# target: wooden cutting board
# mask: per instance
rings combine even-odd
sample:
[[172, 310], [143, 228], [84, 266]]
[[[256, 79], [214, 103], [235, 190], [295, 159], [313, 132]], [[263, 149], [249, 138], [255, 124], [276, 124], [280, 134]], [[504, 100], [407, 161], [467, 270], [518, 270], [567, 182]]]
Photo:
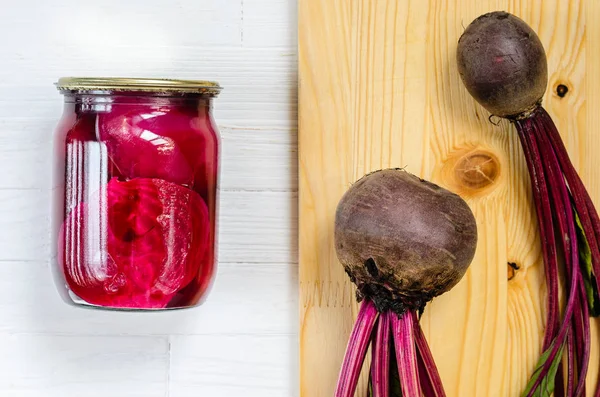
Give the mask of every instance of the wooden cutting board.
[[[369, 171], [391, 166], [401, 167], [463, 195], [477, 216], [480, 236], [476, 256], [469, 271], [459, 285], [427, 306], [422, 323], [449, 396], [518, 396], [539, 357], [544, 318], [545, 291], [542, 260], [527, 170], [516, 134], [510, 123], [491, 124], [487, 112], [473, 101], [460, 82], [455, 63], [456, 43], [464, 27], [480, 14], [494, 10], [506, 10], [520, 16], [538, 32], [548, 54], [550, 77], [544, 104], [556, 122], [571, 155], [593, 198], [600, 204], [600, 31], [600, 2], [593, 0], [411, 0], [299, 0], [299, 47], [300, 279], [301, 397], [331, 397], [357, 308], [353, 288], [337, 261], [332, 242], [334, 212], [338, 201], [349, 185]], [[594, 321], [590, 387], [598, 374], [598, 323]], [[559, 83], [568, 86], [568, 93], [562, 98], [555, 93]], [[521, 269], [511, 273], [506, 263], [515, 262]]]

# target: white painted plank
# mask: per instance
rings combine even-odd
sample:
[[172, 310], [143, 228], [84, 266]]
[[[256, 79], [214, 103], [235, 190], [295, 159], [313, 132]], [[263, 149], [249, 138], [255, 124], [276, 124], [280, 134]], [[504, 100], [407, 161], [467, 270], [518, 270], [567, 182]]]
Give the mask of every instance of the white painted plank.
[[[0, 54], [18, 56], [23, 59], [47, 61], [52, 60], [60, 48], [76, 47], [78, 51], [100, 65], [110, 63], [112, 58], [128, 62], [139, 62], [139, 68], [152, 69], [147, 61], [158, 59], [169, 59], [172, 46], [191, 46], [202, 44], [214, 46], [241, 45], [241, 4], [240, 0], [163, 1], [129, 0], [125, 2], [117, 0], [104, 0], [100, 2], [83, 2], [76, 0], [55, 0], [50, 2], [35, 0], [22, 0], [15, 6], [2, 8], [3, 29], [19, 40], [5, 40], [0, 48]], [[117, 48], [126, 46], [138, 46], [156, 49], [152, 58], [139, 58]], [[14, 75], [15, 82], [27, 83], [28, 75]]]
[[167, 375], [169, 360], [167, 338], [149, 337], [115, 337], [69, 336], [25, 334], [14, 335], [0, 334], [0, 396], [12, 397], [165, 397], [167, 387]]
[[58, 295], [48, 266], [41, 262], [0, 262], [0, 333], [15, 333], [22, 332], [79, 335], [152, 335], [185, 334], [189, 335], [230, 334], [243, 335], [274, 334], [297, 335], [297, 311], [298, 305], [297, 280], [297, 264], [277, 264], [263, 265], [242, 263], [238, 264], [220, 263], [216, 280], [206, 302], [201, 306], [193, 309], [158, 313], [129, 313], [77, 308], [64, 303]]
[[[0, 11], [3, 23], [0, 30], [0, 167], [4, 171], [0, 183], [0, 357], [0, 395], [9, 397], [168, 396], [297, 396], [297, 344], [296, 185], [297, 73], [295, 0], [144, 0], [85, 2], [74, 0], [24, 0]], [[52, 84], [62, 75], [139, 76], [218, 80], [225, 88], [215, 103], [215, 117], [222, 133], [221, 206], [218, 278], [207, 302], [197, 309], [164, 313], [126, 313], [79, 309], [64, 304], [56, 293], [47, 262], [50, 254], [49, 237], [51, 134], [62, 109], [62, 99]], [[172, 387], [167, 388], [168, 354], [165, 338], [173, 334]]]
[[9, 260], [13, 259], [26, 260], [44, 260], [50, 257], [50, 190], [10, 190], [0, 190], [0, 260]]
[[280, 46], [291, 48], [296, 47], [297, 37], [297, 1], [291, 0], [243, 0], [242, 10], [243, 14], [242, 39], [242, 45], [249, 47], [257, 47]]
[[298, 218], [297, 209], [297, 194], [285, 192], [222, 192], [220, 215], [221, 225], [219, 236], [219, 257], [222, 262], [271, 263], [297, 263], [297, 222]]
[[[265, 128], [292, 129], [297, 125], [297, 79], [296, 66], [297, 58], [295, 48], [260, 49], [182, 46], [170, 46], [171, 56], [164, 59], [155, 57], [156, 49], [136, 45], [120, 47], [116, 44], [111, 50], [124, 52], [141, 61], [111, 56], [104, 62], [93, 59], [76, 47], [63, 48], [53, 47], [52, 53], [38, 59], [9, 54], [2, 60], [4, 66], [0, 70], [0, 118], [12, 117], [53, 119], [61, 116], [62, 98], [57, 92], [53, 85], [57, 78], [65, 75], [102, 76], [122, 75], [216, 80], [225, 88], [214, 103], [215, 117], [219, 125], [252, 128], [261, 127]], [[26, 81], [15, 79], [15, 75], [28, 77]]]
[[54, 121], [46, 120], [0, 118], [0, 169], [6, 170], [0, 179], [0, 188], [4, 189], [17, 188], [50, 188], [51, 163], [52, 159], [51, 133], [48, 129]]
[[[221, 159], [221, 190], [246, 190], [295, 191], [297, 187], [297, 130], [249, 129], [233, 129], [225, 127], [221, 129], [222, 144]], [[0, 189], [20, 188], [33, 189], [31, 188], [46, 189], [50, 187], [50, 172], [52, 164], [52, 132], [56, 118], [40, 119], [18, 118], [0, 118], [0, 169], [7, 170], [0, 179]]]
[[297, 395], [295, 378], [296, 358], [297, 339], [284, 336], [214, 336], [209, 337], [197, 336], [171, 336], [171, 356], [170, 397], [194, 397], [199, 396], [222, 397], [292, 397]]
[[297, 191], [298, 162], [297, 157], [297, 133], [295, 129], [287, 131], [283, 130], [261, 130], [231, 129], [222, 129], [222, 157], [221, 190], [246, 190]]
[[[219, 258], [221, 262], [272, 263], [280, 263], [297, 262], [297, 212], [296, 208], [297, 194], [288, 192], [264, 192], [222, 191], [220, 196], [219, 239]], [[44, 261], [51, 256], [50, 241], [50, 204], [51, 194], [50, 190], [14, 190], [0, 190], [0, 260], [31, 260]]]

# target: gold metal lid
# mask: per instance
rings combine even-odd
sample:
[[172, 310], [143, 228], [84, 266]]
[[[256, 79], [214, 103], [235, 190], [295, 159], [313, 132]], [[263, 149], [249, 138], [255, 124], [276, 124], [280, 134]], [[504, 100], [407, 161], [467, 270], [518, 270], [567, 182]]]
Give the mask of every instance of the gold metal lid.
[[56, 84], [58, 90], [62, 92], [83, 91], [135, 91], [159, 93], [193, 93], [214, 96], [218, 95], [222, 88], [218, 83], [210, 81], [183, 80], [169, 79], [139, 78], [117, 78], [61, 77]]

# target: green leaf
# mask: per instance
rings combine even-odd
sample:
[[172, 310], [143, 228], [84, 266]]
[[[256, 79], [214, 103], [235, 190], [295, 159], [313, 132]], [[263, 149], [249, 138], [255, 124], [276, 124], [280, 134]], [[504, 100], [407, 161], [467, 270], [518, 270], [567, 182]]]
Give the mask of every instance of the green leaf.
[[591, 316], [596, 317], [600, 315], [600, 299], [597, 282], [593, 272], [591, 250], [589, 244], [579, 217], [575, 209], [573, 209], [575, 220], [580, 262], [587, 298], [589, 308]]
[[[564, 342], [560, 347], [546, 375], [539, 384], [534, 392], [533, 397], [551, 397], [554, 391], [555, 385], [555, 379], [558, 367], [562, 359], [562, 355], [564, 348]], [[556, 340], [541, 356], [538, 362], [536, 369], [530, 379], [524, 391], [521, 396], [524, 397], [532, 390], [534, 384], [541, 374], [542, 368], [548, 359], [551, 351]]]

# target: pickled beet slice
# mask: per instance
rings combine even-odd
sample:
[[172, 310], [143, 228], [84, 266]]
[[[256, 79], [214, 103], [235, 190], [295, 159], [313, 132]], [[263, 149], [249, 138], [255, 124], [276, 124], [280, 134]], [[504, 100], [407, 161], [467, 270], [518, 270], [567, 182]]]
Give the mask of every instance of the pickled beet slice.
[[178, 138], [193, 130], [194, 119], [193, 115], [184, 113], [176, 109], [139, 105], [115, 105], [109, 113], [98, 114], [98, 129], [99, 139], [106, 144], [109, 156], [116, 165], [121, 175], [127, 178], [143, 177], [148, 178], [158, 178], [182, 185], [192, 185], [194, 174], [192, 167], [186, 158]]
[[80, 203], [67, 217], [61, 229], [59, 253], [66, 281], [73, 292], [86, 302], [96, 305], [123, 308], [165, 308], [175, 294], [196, 278], [204, 263], [209, 243], [210, 224], [207, 206], [198, 194], [181, 186], [160, 179], [138, 178], [123, 182], [114, 178], [109, 181], [104, 192], [100, 192], [86, 202]]

